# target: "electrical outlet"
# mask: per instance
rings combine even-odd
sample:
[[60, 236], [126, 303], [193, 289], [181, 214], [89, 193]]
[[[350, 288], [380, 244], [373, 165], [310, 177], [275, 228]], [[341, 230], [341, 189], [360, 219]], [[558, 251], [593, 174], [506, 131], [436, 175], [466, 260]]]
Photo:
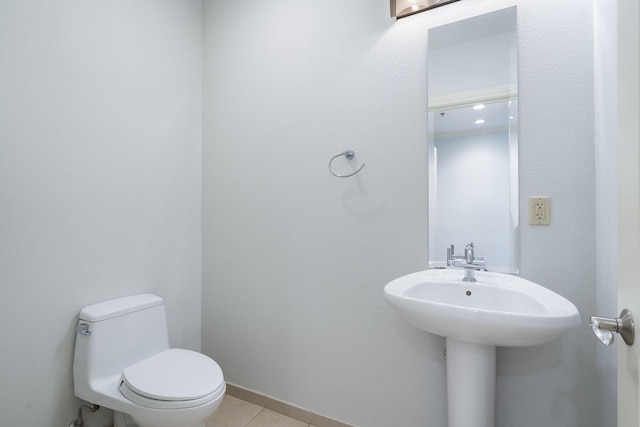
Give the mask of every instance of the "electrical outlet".
[[551, 198], [548, 196], [534, 196], [529, 198], [530, 218], [529, 225], [550, 225], [551, 207]]

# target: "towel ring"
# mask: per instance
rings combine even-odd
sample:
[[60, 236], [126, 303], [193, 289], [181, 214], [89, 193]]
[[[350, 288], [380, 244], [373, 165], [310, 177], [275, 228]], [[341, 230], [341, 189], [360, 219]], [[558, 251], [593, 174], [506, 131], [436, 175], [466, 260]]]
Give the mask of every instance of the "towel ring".
[[344, 175], [340, 175], [335, 173], [332, 169], [332, 163], [337, 157], [344, 156], [349, 160], [353, 159], [355, 156], [355, 152], [351, 150], [347, 150], [332, 157], [329, 162], [328, 168], [331, 174], [336, 177], [341, 178], [345, 178], [353, 176], [360, 172], [364, 168], [366, 164], [364, 162], [357, 170], [350, 174]]

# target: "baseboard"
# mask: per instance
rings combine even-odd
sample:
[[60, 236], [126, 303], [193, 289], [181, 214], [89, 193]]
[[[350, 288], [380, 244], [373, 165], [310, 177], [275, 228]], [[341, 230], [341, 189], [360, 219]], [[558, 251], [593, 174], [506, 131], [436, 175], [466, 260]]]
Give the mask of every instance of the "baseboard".
[[335, 420], [313, 412], [279, 400], [269, 396], [229, 383], [227, 383], [226, 393], [232, 396], [266, 408], [302, 422], [311, 424], [314, 427], [354, 427], [354, 426]]

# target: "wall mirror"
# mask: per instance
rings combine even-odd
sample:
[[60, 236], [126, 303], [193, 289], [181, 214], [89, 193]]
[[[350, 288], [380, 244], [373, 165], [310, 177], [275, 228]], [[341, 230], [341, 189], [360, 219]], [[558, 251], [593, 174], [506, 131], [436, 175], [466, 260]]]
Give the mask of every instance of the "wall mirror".
[[474, 242], [476, 256], [484, 256], [488, 271], [519, 273], [518, 150], [517, 28], [515, 6], [431, 29], [428, 34], [428, 101], [429, 105], [428, 130], [429, 174], [429, 248], [430, 268], [446, 266], [447, 248], [454, 244], [456, 254], [463, 253], [466, 243]]

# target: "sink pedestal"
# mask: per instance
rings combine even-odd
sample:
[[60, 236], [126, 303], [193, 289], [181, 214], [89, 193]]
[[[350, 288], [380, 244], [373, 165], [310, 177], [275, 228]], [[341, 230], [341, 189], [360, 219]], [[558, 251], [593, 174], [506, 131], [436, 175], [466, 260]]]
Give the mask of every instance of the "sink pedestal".
[[495, 413], [496, 356], [496, 346], [474, 344], [446, 338], [447, 358], [447, 387], [448, 409], [448, 427], [494, 427]]
[[580, 325], [580, 315], [575, 305], [561, 296], [537, 284], [516, 276], [489, 272], [475, 271], [476, 282], [465, 281], [460, 271], [451, 269], [430, 269], [401, 277], [390, 282], [384, 288], [385, 297], [409, 323], [424, 331], [447, 338], [447, 384], [449, 427], [494, 427], [495, 414], [496, 360], [496, 347], [532, 346], [551, 341]]

